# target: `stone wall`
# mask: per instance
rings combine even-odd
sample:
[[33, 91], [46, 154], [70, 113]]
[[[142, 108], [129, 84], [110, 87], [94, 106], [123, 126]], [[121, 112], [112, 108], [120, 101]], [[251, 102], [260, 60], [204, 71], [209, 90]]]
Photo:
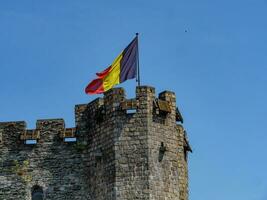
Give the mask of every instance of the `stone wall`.
[[20, 122], [0, 123], [0, 130], [2, 131], [3, 141], [0, 147], [0, 153], [1, 157], [0, 164], [0, 199], [9, 199], [7, 200], [16, 199], [27, 200], [31, 199], [31, 190], [34, 185], [38, 185], [42, 187], [44, 191], [44, 195], [46, 199], [84, 199], [88, 194], [88, 174], [84, 169], [88, 168], [89, 157], [87, 152], [83, 152], [76, 147], [75, 144], [65, 144], [59, 136], [60, 132], [64, 129], [64, 121], [60, 119], [56, 120], [38, 120], [36, 128], [40, 131], [40, 138], [37, 145], [25, 145], [20, 139], [20, 135], [26, 130], [26, 126], [25, 122]]
[[[185, 138], [183, 126], [176, 124], [176, 101], [174, 92], [165, 91], [161, 93], [158, 98], [155, 97], [155, 89], [152, 87], [143, 87], [137, 87], [136, 94], [136, 99], [138, 103], [138, 107], [135, 114], [118, 113], [117, 122], [120, 126], [119, 135], [116, 144], [116, 184], [118, 189], [117, 194], [117, 199], [123, 200], [138, 199], [169, 200], [177, 199], [184, 200], [188, 200], [188, 184], [187, 163], [184, 152], [184, 140]], [[168, 102], [170, 106], [170, 113], [164, 114], [155, 112], [155, 99], [157, 99]]]
[[[173, 199], [182, 200], [188, 200], [188, 174], [184, 143], [185, 137], [183, 126], [176, 123], [176, 102], [174, 93], [166, 91], [155, 97], [155, 89], [147, 86], [136, 87], [136, 98], [131, 100], [137, 102], [133, 112], [128, 113], [129, 109], [122, 106], [127, 100], [123, 88], [114, 88], [105, 93], [103, 98], [98, 98], [88, 104], [75, 105], [75, 117], [76, 125], [75, 130], [77, 139], [77, 143], [64, 143], [61, 134], [65, 129], [64, 121], [60, 119], [50, 120], [38, 120], [36, 128], [40, 135], [37, 145], [25, 145], [19, 136], [27, 131], [25, 122], [10, 122], [0, 123], [0, 137], [2, 133], [2, 143], [0, 139], [0, 199], [20, 199], [31, 200], [31, 189], [37, 185], [43, 188], [45, 199], [53, 200], [58, 199], [70, 200], [74, 199], [113, 200], [131, 200], [135, 199], [152, 200], [169, 200]], [[157, 99], [167, 102], [171, 112], [162, 114], [155, 111], [155, 103]]]

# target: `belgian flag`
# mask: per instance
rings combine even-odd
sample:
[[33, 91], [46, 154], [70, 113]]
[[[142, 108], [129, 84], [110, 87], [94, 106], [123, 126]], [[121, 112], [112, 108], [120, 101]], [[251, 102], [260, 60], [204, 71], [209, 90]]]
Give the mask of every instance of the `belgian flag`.
[[107, 91], [112, 88], [116, 85], [121, 83], [129, 79], [131, 79], [136, 78], [138, 62], [138, 36], [136, 36], [131, 42], [113, 62], [110, 66], [103, 71], [95, 74], [99, 77], [95, 79], [89, 83], [85, 89], [85, 93], [90, 94], [99, 94], [104, 92]]

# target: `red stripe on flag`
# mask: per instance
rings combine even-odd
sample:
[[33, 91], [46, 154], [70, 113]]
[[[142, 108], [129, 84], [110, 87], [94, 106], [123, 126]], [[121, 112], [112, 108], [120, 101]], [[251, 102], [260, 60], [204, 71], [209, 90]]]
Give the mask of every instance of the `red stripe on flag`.
[[109, 67], [104, 70], [104, 71], [97, 73], [95, 74], [100, 78], [104, 78], [109, 72], [112, 66], [109, 66]]
[[93, 81], [89, 83], [85, 90], [85, 93], [90, 94], [99, 94], [104, 92], [103, 83], [102, 79], [100, 78], [96, 79], [93, 80]]

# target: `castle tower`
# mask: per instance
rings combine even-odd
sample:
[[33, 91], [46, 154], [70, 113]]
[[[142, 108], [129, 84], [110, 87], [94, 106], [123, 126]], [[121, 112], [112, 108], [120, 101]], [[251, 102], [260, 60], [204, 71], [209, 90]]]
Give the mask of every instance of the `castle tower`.
[[[114, 88], [105, 93], [103, 98], [96, 99], [88, 104], [75, 105], [75, 115], [76, 127], [66, 129], [62, 119], [48, 120], [38, 120], [36, 130], [26, 130], [26, 122], [0, 122], [0, 199], [23, 199], [28, 200], [36, 198], [50, 199], [109, 200], [132, 200], [136, 199], [151, 200], [188, 200], [188, 180], [187, 151], [191, 150], [186, 137], [185, 132], [181, 124], [176, 122], [182, 119], [176, 108], [176, 101], [174, 92], [164, 91], [156, 97], [154, 88], [146, 86], [138, 86], [136, 90], [136, 99], [126, 99], [123, 88]], [[27, 144], [30, 141], [34, 143]]]

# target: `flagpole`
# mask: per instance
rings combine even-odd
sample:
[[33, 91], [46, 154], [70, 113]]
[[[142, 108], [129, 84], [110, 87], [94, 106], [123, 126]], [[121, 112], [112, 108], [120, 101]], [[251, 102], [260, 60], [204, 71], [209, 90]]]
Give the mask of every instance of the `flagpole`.
[[137, 74], [136, 81], [138, 84], [139, 87], [140, 85], [140, 74], [139, 59], [139, 52], [138, 37], [139, 33], [136, 33], [137, 41]]

